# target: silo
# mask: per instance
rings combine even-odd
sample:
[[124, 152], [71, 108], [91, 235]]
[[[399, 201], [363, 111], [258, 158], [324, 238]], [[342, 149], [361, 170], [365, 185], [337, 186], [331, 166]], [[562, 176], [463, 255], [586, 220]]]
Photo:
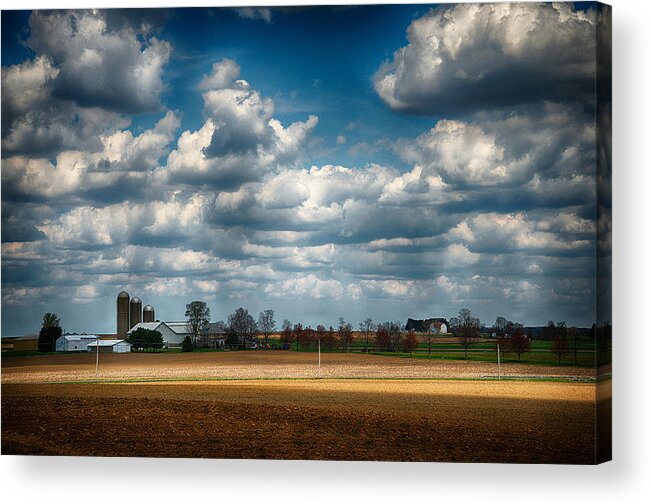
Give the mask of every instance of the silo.
[[148, 304], [143, 309], [143, 322], [154, 322], [155, 320], [155, 312], [153, 306]]
[[129, 321], [130, 323], [129, 312], [130, 307], [129, 300], [129, 294], [122, 290], [117, 297], [117, 336], [120, 340], [126, 338], [126, 333], [130, 328]]
[[130, 302], [130, 328], [132, 328], [138, 323], [142, 322], [142, 303], [139, 297], [133, 297]]

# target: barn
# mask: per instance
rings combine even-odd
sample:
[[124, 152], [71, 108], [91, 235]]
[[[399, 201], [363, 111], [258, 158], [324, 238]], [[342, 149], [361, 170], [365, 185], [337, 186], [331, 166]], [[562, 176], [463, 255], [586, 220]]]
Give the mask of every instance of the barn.
[[[131, 344], [124, 340], [119, 340], [96, 340], [92, 342], [87, 345], [87, 351], [92, 352], [121, 353], [127, 353], [131, 352]], [[97, 347], [99, 344], [99, 348]]]
[[55, 351], [71, 352], [75, 351], [80, 352], [85, 352], [89, 343], [97, 341], [99, 336], [95, 334], [67, 334], [58, 338], [55, 343]]
[[[134, 331], [141, 328], [143, 329], [154, 330], [160, 332], [163, 338], [164, 345], [166, 348], [173, 347], [177, 347], [181, 345], [184, 338], [185, 338], [185, 334], [176, 331], [169, 327], [167, 323], [163, 322], [142, 322], [137, 324], [127, 332], [127, 337]], [[185, 323], [183, 323], [183, 329], [185, 329]]]

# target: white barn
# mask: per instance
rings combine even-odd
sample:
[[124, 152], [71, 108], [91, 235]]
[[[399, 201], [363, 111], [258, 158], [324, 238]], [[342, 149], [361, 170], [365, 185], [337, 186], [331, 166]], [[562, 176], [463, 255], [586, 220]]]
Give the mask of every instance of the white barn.
[[131, 352], [131, 344], [124, 340], [95, 340], [87, 345], [87, 352], [95, 352], [97, 351], [102, 352], [123, 353], [127, 353]]
[[[173, 329], [166, 322], [142, 322], [137, 324], [127, 332], [127, 337], [134, 331], [140, 328], [157, 331], [161, 333], [165, 348], [173, 347], [177, 347], [181, 345], [186, 333], [180, 331], [181, 327]], [[183, 324], [183, 331], [187, 331], [184, 322]]]
[[74, 351], [83, 352], [87, 351], [87, 347], [89, 343], [97, 341], [99, 335], [93, 335], [67, 334], [69, 335], [64, 335], [58, 338], [55, 343], [55, 351], [60, 352], [69, 352]]

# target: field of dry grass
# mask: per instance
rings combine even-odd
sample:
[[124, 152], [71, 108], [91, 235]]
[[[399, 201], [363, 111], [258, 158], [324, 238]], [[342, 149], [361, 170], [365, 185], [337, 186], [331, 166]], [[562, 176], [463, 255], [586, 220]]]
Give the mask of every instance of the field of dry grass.
[[[317, 368], [317, 354], [286, 351], [251, 351], [247, 352], [165, 353], [100, 354], [100, 380], [174, 379], [205, 379], [228, 378], [238, 379], [273, 378], [474, 378], [498, 374], [497, 364], [482, 362], [412, 359], [361, 354], [323, 353], [321, 360], [321, 369]], [[95, 380], [95, 355], [87, 353], [17, 357], [2, 356], [2, 383], [33, 383]], [[594, 370], [587, 368], [503, 364], [501, 373], [506, 376], [547, 376], [551, 377], [570, 376], [582, 378], [594, 377]]]

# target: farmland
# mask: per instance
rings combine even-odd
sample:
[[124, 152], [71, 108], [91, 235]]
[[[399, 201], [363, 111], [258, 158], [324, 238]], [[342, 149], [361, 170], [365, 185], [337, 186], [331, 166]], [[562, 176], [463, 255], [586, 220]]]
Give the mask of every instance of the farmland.
[[[94, 356], [87, 354], [2, 358], [2, 453], [9, 454], [357, 460], [576, 463], [592, 463], [595, 457], [595, 392], [599, 386], [601, 400], [610, 402], [610, 382], [502, 381], [479, 379], [496, 373], [496, 366], [485, 362], [438, 361], [356, 354], [324, 354], [319, 372], [313, 353], [260, 351], [186, 354], [150, 354], [100, 355], [100, 382], [94, 382]], [[592, 369], [511, 364], [502, 367], [505, 375], [591, 378]]]

